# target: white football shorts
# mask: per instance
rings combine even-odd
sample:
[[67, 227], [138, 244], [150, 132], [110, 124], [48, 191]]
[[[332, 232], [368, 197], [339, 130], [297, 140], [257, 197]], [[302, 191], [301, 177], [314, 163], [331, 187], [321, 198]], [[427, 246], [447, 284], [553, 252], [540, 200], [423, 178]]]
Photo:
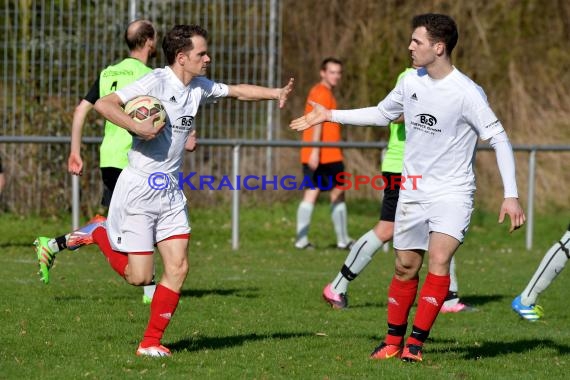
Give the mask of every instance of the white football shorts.
[[153, 189], [149, 184], [149, 175], [128, 167], [121, 172], [114, 190], [109, 209], [107, 221], [108, 236], [112, 247], [118, 251], [131, 253], [144, 252], [152, 252], [156, 243], [173, 236], [178, 235], [189, 234], [191, 229], [189, 225], [186, 198], [182, 190], [178, 188], [177, 178], [171, 175], [168, 187], [163, 190]]
[[473, 198], [464, 196], [452, 196], [424, 203], [414, 202], [406, 203], [398, 202], [396, 213], [393, 245], [395, 249], [404, 250], [412, 250], [416, 249], [428, 251], [430, 232], [437, 232], [446, 234], [456, 239], [462, 244], [469, 225], [471, 216], [473, 209]]

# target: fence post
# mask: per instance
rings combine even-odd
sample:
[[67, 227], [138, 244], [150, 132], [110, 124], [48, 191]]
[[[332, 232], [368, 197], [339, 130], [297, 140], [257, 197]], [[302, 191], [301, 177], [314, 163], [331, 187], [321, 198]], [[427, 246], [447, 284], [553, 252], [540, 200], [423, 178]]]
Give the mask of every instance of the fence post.
[[536, 152], [537, 151], [533, 147], [530, 151], [529, 158], [528, 192], [527, 217], [526, 240], [526, 250], [532, 250], [533, 240], [534, 210], [533, 211], [534, 205], [535, 179]]
[[134, 21], [137, 17], [137, 11], [136, 13], [137, 5], [137, 0], [129, 0], [129, 11], [128, 9], [129, 15], [129, 21]]
[[239, 200], [240, 190], [236, 189], [239, 182], [240, 151], [240, 145], [238, 144], [233, 146], [232, 179], [234, 186], [236, 186], [232, 192], [232, 249], [236, 251], [239, 247]]
[[[277, 35], [277, 14], [279, 5], [276, 0], [270, 0], [270, 15], [268, 57], [268, 70], [267, 87], [275, 87], [276, 78], [276, 59], [277, 51], [276, 47]], [[267, 140], [270, 141], [274, 140], [275, 119], [274, 112], [274, 102], [267, 102]], [[266, 176], [272, 176], [273, 160], [273, 148], [268, 145], [266, 153]]]

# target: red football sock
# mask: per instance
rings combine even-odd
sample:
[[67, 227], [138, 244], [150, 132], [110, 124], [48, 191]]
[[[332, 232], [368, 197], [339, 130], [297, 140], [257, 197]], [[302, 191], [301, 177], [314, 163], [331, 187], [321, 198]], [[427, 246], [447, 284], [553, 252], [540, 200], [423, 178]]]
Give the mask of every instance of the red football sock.
[[426, 340], [444, 302], [448, 292], [450, 283], [450, 275], [440, 276], [428, 272], [425, 282], [421, 289], [416, 313], [413, 326], [412, 335], [408, 338], [407, 343], [421, 346], [425, 340]]
[[389, 327], [389, 332], [386, 336], [385, 343], [390, 344], [399, 345], [402, 343], [407, 323], [409, 312], [415, 300], [418, 286], [418, 279], [414, 279], [406, 281], [401, 281], [394, 277], [390, 285], [388, 295], [387, 320]]
[[180, 294], [175, 292], [160, 284], [157, 284], [151, 305], [150, 318], [143, 340], [141, 343], [141, 347], [145, 348], [159, 345], [164, 332], [168, 325], [172, 316], [177, 308], [179, 302]]
[[98, 245], [103, 254], [106, 256], [107, 260], [111, 266], [121, 277], [125, 278], [125, 270], [128, 263], [128, 255], [122, 252], [117, 251], [113, 250], [110, 244], [106, 229], [102, 226], [95, 229], [92, 234], [94, 242]]

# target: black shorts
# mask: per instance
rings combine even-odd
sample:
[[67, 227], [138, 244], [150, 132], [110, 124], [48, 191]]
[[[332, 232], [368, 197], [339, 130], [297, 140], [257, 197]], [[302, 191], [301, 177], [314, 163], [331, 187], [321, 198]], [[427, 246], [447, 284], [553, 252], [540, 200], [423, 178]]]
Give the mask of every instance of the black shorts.
[[101, 172], [103, 184], [103, 193], [101, 203], [104, 207], [109, 207], [112, 195], [119, 176], [123, 170], [118, 168], [110, 167], [100, 167]]
[[[399, 196], [400, 186], [400, 181], [393, 181], [392, 177], [401, 177], [401, 173], [382, 172], [382, 175], [386, 178], [387, 184], [384, 190], [384, 195], [381, 207], [380, 216], [380, 220], [394, 222], [395, 218], [396, 209]], [[392, 182], [396, 185], [391, 186]]]
[[329, 191], [340, 184], [337, 180], [337, 175], [345, 170], [343, 162], [335, 162], [323, 164], [319, 164], [316, 170], [312, 171], [307, 164], [303, 164], [303, 181], [306, 183], [311, 182], [313, 188], [323, 191]]

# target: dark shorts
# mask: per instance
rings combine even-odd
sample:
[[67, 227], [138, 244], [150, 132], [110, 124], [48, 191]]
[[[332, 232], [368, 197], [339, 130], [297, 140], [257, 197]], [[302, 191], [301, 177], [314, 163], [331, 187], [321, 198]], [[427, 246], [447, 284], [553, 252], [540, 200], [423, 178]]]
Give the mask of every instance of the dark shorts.
[[384, 191], [384, 195], [381, 207], [380, 216], [380, 220], [394, 222], [397, 204], [398, 201], [400, 188], [399, 181], [392, 181], [392, 177], [401, 177], [401, 173], [382, 172], [382, 174], [386, 179], [388, 184], [395, 183], [394, 187], [389, 185], [385, 187]]
[[345, 170], [343, 162], [334, 162], [332, 163], [320, 164], [315, 171], [312, 171], [307, 164], [303, 164], [303, 180], [306, 183], [311, 182], [313, 188], [317, 188], [323, 191], [329, 191], [340, 184], [337, 180], [337, 175]]
[[100, 167], [101, 172], [103, 184], [103, 193], [101, 203], [104, 207], [109, 207], [111, 200], [112, 195], [119, 176], [123, 170], [118, 168], [108, 167]]

